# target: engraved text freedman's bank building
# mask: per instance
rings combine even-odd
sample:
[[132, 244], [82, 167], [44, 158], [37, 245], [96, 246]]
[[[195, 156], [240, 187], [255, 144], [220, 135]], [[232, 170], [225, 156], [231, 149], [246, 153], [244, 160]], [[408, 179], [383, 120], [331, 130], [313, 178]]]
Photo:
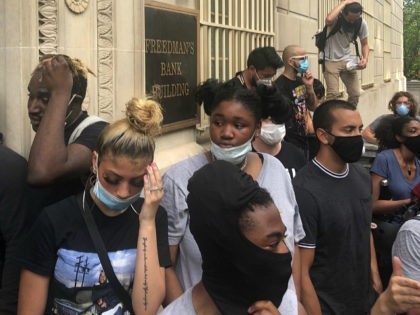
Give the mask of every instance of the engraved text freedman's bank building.
[[[2, 0], [0, 15], [0, 80], [0, 131], [3, 135], [5, 144], [26, 157], [34, 135], [27, 114], [27, 86], [31, 72], [43, 54], [62, 53], [81, 59], [97, 75], [89, 77], [85, 106], [88, 111], [110, 121], [121, 118], [124, 114], [125, 103], [132, 97], [152, 96], [160, 102], [164, 111], [164, 132], [157, 140], [156, 161], [163, 171], [176, 162], [201, 151], [208, 141], [208, 119], [201, 108], [195, 103], [194, 90], [198, 83], [208, 78], [224, 80], [232, 78], [237, 71], [245, 69], [248, 53], [258, 46], [274, 46], [280, 55], [286, 45], [297, 44], [306, 49], [314, 76], [322, 79], [322, 73], [317, 63], [317, 51], [312, 38], [316, 31], [323, 27], [326, 14], [338, 4], [339, 0], [155, 0]], [[365, 10], [363, 16], [368, 23], [370, 52], [368, 68], [360, 73], [362, 95], [358, 106], [365, 125], [386, 110], [386, 105], [394, 92], [405, 89], [406, 83], [403, 73], [403, 0], [360, 0]]]

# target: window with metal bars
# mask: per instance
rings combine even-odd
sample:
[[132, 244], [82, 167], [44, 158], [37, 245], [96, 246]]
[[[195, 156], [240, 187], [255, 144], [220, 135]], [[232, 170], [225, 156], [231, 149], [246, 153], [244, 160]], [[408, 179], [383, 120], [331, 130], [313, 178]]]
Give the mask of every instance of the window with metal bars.
[[200, 67], [201, 81], [210, 78], [216, 78], [222, 80], [227, 80], [233, 77], [236, 72], [245, 69], [248, 55], [253, 48], [264, 46], [273, 46], [274, 38], [274, 0], [200, 0]]

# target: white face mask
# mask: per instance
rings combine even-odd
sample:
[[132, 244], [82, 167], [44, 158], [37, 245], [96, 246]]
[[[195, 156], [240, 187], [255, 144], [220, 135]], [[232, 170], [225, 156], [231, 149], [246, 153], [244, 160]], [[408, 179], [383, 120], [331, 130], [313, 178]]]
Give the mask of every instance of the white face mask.
[[239, 146], [231, 147], [227, 148], [223, 148], [219, 146], [212, 141], [211, 142], [211, 152], [215, 158], [215, 159], [219, 160], [223, 160], [231, 163], [237, 165], [241, 163], [245, 158], [248, 152], [251, 152], [252, 148], [251, 143], [254, 137], [254, 134], [248, 141], [243, 144]]
[[282, 141], [286, 135], [286, 131], [285, 124], [275, 124], [269, 123], [267, 124], [263, 124], [261, 128], [261, 132], [260, 137], [263, 142], [269, 145], [275, 145]]

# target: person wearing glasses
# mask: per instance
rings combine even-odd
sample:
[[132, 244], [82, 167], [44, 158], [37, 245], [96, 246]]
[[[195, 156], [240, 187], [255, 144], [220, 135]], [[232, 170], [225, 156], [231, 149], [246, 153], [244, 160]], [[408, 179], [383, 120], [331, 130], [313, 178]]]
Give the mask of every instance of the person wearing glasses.
[[243, 87], [249, 89], [253, 89], [257, 87], [257, 85], [263, 84], [266, 85], [271, 85], [273, 77], [276, 75], [277, 70], [283, 66], [283, 63], [280, 57], [277, 53], [274, 47], [266, 46], [268, 47], [262, 47], [256, 48], [252, 50], [248, 57], [247, 62], [247, 69], [237, 72], [234, 78], [230, 80], [233, 82], [236, 87]]
[[308, 136], [314, 136], [311, 117], [309, 111], [314, 111], [318, 105], [318, 101], [313, 86], [314, 79], [309, 69], [309, 65], [308, 58], [304, 49], [296, 45], [289, 45], [284, 49], [282, 58], [285, 63], [284, 72], [276, 79], [275, 83], [283, 95], [289, 99], [295, 113], [286, 124], [286, 134], [285, 141], [293, 144], [297, 146], [304, 152], [307, 158], [309, 153], [308, 146]]
[[369, 143], [376, 144], [380, 144], [375, 134], [376, 130], [382, 119], [386, 117], [399, 116], [407, 116], [416, 117], [418, 110], [418, 104], [416, 100], [412, 94], [408, 92], [404, 91], [399, 91], [394, 94], [392, 98], [388, 104], [388, 108], [393, 114], [384, 114], [378, 117], [372, 122], [363, 130], [362, 135], [365, 141]]

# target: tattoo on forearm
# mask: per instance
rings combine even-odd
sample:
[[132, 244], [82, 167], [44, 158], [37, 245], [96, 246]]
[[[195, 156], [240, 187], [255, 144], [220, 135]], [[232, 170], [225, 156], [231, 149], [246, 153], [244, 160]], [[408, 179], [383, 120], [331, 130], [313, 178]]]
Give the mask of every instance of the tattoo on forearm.
[[148, 302], [148, 290], [149, 292], [148, 283], [148, 277], [147, 258], [147, 237], [144, 237], [142, 238], [143, 242], [143, 246], [144, 264], [144, 279], [143, 286], [144, 296], [143, 300], [144, 310], [147, 310]]

